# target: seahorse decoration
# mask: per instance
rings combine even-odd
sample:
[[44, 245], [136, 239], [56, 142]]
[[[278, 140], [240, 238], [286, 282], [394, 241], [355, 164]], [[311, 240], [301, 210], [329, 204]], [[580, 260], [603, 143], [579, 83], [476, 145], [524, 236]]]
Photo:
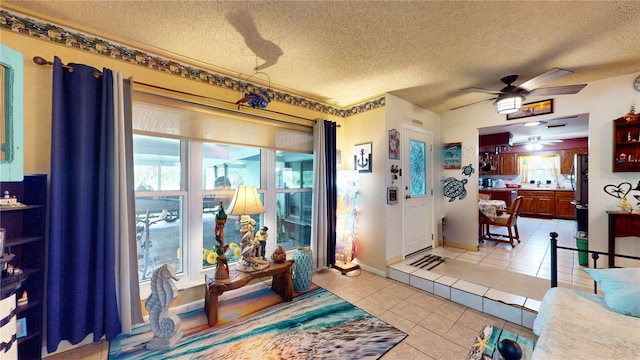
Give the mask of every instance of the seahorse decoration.
[[175, 315], [169, 315], [169, 307], [178, 295], [177, 289], [173, 281], [178, 280], [172, 267], [168, 264], [164, 264], [153, 273], [151, 280], [151, 294], [145, 303], [145, 307], [149, 313], [150, 326], [154, 336], [146, 347], [148, 348], [159, 349], [165, 349], [173, 347], [182, 336], [182, 331], [179, 330], [180, 319]]

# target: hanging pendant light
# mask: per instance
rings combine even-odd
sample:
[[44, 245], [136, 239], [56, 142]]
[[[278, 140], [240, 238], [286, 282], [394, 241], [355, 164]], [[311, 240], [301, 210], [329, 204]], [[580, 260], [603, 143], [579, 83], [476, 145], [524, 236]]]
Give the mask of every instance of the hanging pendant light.
[[509, 114], [514, 113], [520, 110], [524, 97], [518, 94], [503, 94], [505, 93], [499, 95], [497, 99], [494, 103], [496, 106], [499, 114]]

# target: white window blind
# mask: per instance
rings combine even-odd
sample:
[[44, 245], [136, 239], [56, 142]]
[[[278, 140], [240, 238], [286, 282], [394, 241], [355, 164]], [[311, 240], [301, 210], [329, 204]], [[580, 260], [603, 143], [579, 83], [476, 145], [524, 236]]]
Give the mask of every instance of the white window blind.
[[133, 129], [135, 133], [147, 135], [240, 145], [252, 145], [257, 147], [296, 152], [312, 153], [313, 147], [313, 140], [312, 127], [298, 124], [262, 118], [251, 114], [236, 112], [140, 92], [134, 92], [133, 123]]

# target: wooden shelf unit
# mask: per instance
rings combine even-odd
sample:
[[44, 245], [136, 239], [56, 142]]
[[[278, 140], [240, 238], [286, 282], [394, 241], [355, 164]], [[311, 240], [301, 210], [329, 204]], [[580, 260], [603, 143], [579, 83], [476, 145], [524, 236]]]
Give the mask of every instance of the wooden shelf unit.
[[613, 172], [640, 172], [640, 121], [628, 121], [624, 118], [620, 118], [613, 121]]
[[5, 242], [3, 252], [16, 255], [9, 263], [23, 271], [26, 278], [22, 283], [21, 287], [14, 289], [2, 288], [3, 296], [7, 293], [16, 293], [16, 299], [21, 298], [25, 290], [28, 295], [28, 303], [16, 308], [17, 319], [26, 318], [27, 330], [27, 336], [17, 339], [19, 359], [40, 359], [42, 346], [44, 281], [44, 257], [46, 222], [46, 201], [47, 175], [25, 175], [23, 182], [0, 182], [0, 192], [9, 191], [9, 196], [16, 196], [18, 202], [27, 205], [15, 207], [5, 206], [0, 207], [0, 227], [5, 229]]

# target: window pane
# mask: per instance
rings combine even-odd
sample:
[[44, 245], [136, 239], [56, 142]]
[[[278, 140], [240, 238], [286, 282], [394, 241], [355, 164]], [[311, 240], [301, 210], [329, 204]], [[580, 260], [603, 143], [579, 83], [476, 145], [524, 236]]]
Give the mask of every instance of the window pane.
[[426, 176], [425, 143], [411, 140], [410, 143], [410, 164], [411, 162], [410, 171], [410, 195], [426, 195]]
[[136, 209], [136, 233], [138, 252], [138, 261], [140, 281], [150, 280], [154, 270], [166, 263], [170, 263], [178, 274], [182, 272], [182, 214], [183, 204], [181, 196], [161, 196], [159, 197], [136, 197], [135, 205]]
[[300, 246], [310, 246], [311, 234], [311, 212], [312, 192], [308, 191], [302, 192], [277, 193], [277, 227], [276, 231], [277, 237], [277, 245], [282, 247], [286, 250], [294, 249]]
[[202, 161], [203, 171], [203, 190], [209, 190], [231, 188], [235, 188], [240, 185], [253, 185], [260, 189], [261, 184], [260, 177], [260, 149], [255, 148], [232, 146], [208, 143], [204, 143], [202, 149], [203, 157]]
[[276, 187], [280, 189], [291, 188], [289, 189], [296, 188], [294, 189], [304, 188], [311, 189], [313, 185], [313, 154], [296, 153], [280, 151], [276, 151]]
[[[204, 269], [215, 267], [217, 255], [213, 254], [216, 245], [220, 245], [216, 238], [215, 230], [216, 226], [216, 218], [222, 205], [227, 215], [227, 220], [222, 229], [223, 234], [221, 237], [225, 245], [227, 245], [226, 257], [229, 264], [238, 261], [241, 256], [240, 249], [241, 244], [240, 221], [240, 216], [228, 215], [228, 209], [233, 196], [233, 191], [228, 191], [213, 195], [203, 195], [203, 248], [202, 265]], [[263, 223], [263, 214], [250, 216], [257, 222], [254, 228], [254, 234], [259, 230]], [[264, 203], [263, 194], [258, 194]]]
[[181, 144], [180, 140], [139, 135], [133, 135], [134, 159], [134, 179], [137, 191], [160, 191], [181, 190]]

